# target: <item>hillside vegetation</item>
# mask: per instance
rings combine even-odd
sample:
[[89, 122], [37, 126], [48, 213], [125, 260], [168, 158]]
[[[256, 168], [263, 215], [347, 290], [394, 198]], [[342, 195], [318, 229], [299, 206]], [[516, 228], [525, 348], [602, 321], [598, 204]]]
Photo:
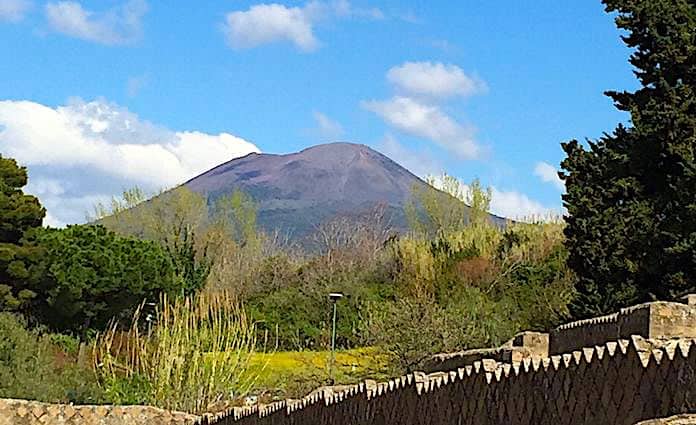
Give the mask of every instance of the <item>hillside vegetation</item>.
[[[520, 330], [546, 330], [565, 320], [602, 313], [656, 298], [671, 299], [696, 290], [696, 135], [695, 4], [682, 0], [603, 0], [608, 12], [615, 13], [642, 87], [634, 93], [609, 93], [619, 109], [631, 112], [631, 124], [584, 146], [574, 140], [562, 145], [568, 156], [563, 164], [567, 192], [563, 197], [568, 214], [561, 220], [526, 220], [501, 224], [489, 216], [491, 193], [477, 179], [467, 186], [449, 175], [427, 181], [442, 191], [433, 191], [422, 182], [412, 187], [403, 211], [409, 229], [395, 233], [389, 224], [388, 205], [380, 204], [360, 216], [340, 214], [313, 226], [310, 250], [298, 248], [286, 234], [263, 231], [257, 226], [258, 206], [250, 194], [235, 190], [211, 200], [182, 186], [151, 197], [134, 188], [107, 206], [97, 205], [90, 224], [54, 229], [41, 227], [46, 212], [37, 198], [24, 193], [28, 172], [13, 159], [0, 156], [0, 397], [83, 403], [149, 404], [197, 413], [238, 402], [250, 392], [269, 398], [298, 397], [319, 386], [416, 371], [431, 354], [500, 344]], [[332, 291], [345, 294], [337, 303], [336, 358], [328, 353], [332, 345]]]

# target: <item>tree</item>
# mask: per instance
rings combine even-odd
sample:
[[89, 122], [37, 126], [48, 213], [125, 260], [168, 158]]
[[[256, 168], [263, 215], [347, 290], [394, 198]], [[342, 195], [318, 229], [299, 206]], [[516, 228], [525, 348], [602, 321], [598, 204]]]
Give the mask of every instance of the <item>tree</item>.
[[211, 239], [207, 234], [208, 226], [208, 209], [203, 196], [182, 186], [159, 194], [148, 200], [148, 195], [138, 187], [123, 191], [121, 198], [113, 197], [108, 207], [98, 203], [94, 208], [95, 213], [92, 220], [121, 235], [153, 241], [162, 246], [169, 255], [176, 275], [181, 284], [179, 289], [182, 295], [194, 294], [203, 287], [210, 273], [213, 261], [209, 256]]
[[181, 282], [176, 279], [170, 256], [156, 243], [118, 235], [101, 226], [89, 225], [76, 225], [61, 229], [39, 229], [25, 241], [41, 250], [41, 260], [31, 268], [41, 278], [36, 282], [31, 280], [27, 289], [37, 294], [32, 301], [27, 314], [31, 320], [60, 331], [84, 331], [89, 328], [103, 329], [112, 318], [130, 314], [134, 308], [145, 300], [156, 301], [160, 293], [179, 294]]
[[465, 193], [464, 201], [470, 208], [470, 223], [476, 225], [486, 224], [488, 219], [492, 197], [492, 191], [491, 187], [484, 188], [481, 184], [479, 179], [475, 178], [470, 185], [468, 189]]
[[45, 211], [36, 197], [24, 194], [21, 189], [26, 185], [28, 180], [26, 168], [18, 166], [14, 159], [5, 158], [0, 155], [0, 309], [18, 310], [29, 300], [36, 295], [27, 289], [16, 289], [22, 287], [24, 282], [32, 278], [28, 268], [29, 263], [36, 257], [36, 250], [23, 246], [20, 242], [25, 233], [29, 230], [41, 226]]
[[568, 264], [578, 276], [578, 297], [572, 311], [577, 316], [588, 316], [609, 312], [630, 304], [655, 299], [671, 299], [696, 289], [696, 64], [696, 3], [688, 0], [603, 0], [608, 13], [618, 13], [615, 24], [627, 33], [623, 38], [628, 47], [635, 49], [629, 60], [642, 87], [634, 92], [606, 92], [618, 109], [630, 113], [631, 126], [619, 125], [612, 134], [606, 134], [597, 141], [590, 141], [587, 150], [574, 140], [561, 145], [568, 156], [561, 165], [565, 171], [560, 174], [566, 183], [567, 192], [563, 197], [568, 214], [565, 232], [569, 254]]
[[426, 179], [427, 186], [414, 186], [411, 200], [406, 206], [406, 215], [411, 229], [419, 233], [433, 234], [444, 233], [461, 230], [470, 224], [487, 225], [492, 193], [491, 187], [484, 188], [481, 184], [479, 179], [474, 179], [470, 185], [466, 185], [453, 176], [444, 173], [438, 178], [429, 175]]

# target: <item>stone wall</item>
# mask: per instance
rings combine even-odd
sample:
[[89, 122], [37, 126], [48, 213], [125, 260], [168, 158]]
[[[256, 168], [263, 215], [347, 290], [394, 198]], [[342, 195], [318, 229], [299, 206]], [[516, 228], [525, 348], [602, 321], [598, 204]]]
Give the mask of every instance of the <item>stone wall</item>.
[[441, 377], [423, 382], [410, 375], [378, 385], [372, 390], [361, 384], [339, 394], [327, 395], [319, 393], [298, 402], [280, 402], [260, 409], [256, 407], [236, 409], [210, 422], [214, 424], [297, 425], [351, 425], [355, 424], [432, 425], [466, 424], [475, 425], [558, 425], [632, 425], [643, 420], [692, 412], [696, 412], [696, 340], [651, 341], [636, 336], [631, 338], [540, 360], [524, 360], [519, 365], [501, 364], [493, 361], [481, 362], [445, 374]]
[[651, 419], [653, 420], [643, 421], [635, 425], [696, 425], [696, 414], [691, 415], [686, 413], [685, 415], [680, 415], [667, 418]]
[[518, 334], [509, 341], [500, 347], [487, 349], [475, 349], [452, 353], [434, 355], [425, 363], [423, 368], [425, 372], [430, 373], [440, 371], [446, 371], [455, 370], [485, 359], [492, 359], [498, 362], [505, 363], [518, 363], [526, 359], [544, 358], [549, 356], [549, 334], [543, 333], [526, 331]]
[[649, 339], [672, 338], [696, 338], [696, 305], [692, 304], [695, 296], [685, 296], [685, 303], [663, 302], [651, 302], [623, 309], [617, 313], [590, 319], [573, 322], [560, 326], [550, 332], [549, 339], [549, 351], [551, 355], [569, 352], [585, 347], [600, 345], [608, 341], [628, 338], [632, 335], [639, 335]]
[[40, 425], [49, 424], [72, 425], [120, 425], [124, 424], [141, 425], [186, 425], [196, 423], [200, 418], [196, 416], [178, 412], [172, 412], [152, 407], [142, 406], [79, 406], [50, 404], [24, 400], [0, 399], [0, 425]]

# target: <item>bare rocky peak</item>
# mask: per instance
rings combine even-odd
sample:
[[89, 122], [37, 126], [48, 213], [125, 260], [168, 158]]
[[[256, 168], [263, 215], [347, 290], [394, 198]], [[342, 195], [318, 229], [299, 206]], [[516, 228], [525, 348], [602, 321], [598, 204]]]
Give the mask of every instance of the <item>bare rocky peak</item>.
[[331, 143], [311, 147], [296, 153], [284, 154], [252, 154], [226, 162], [188, 181], [185, 186], [192, 190], [206, 195], [210, 201], [239, 189], [252, 196], [259, 205], [258, 225], [263, 229], [269, 231], [279, 230], [293, 239], [301, 238], [314, 231], [317, 225], [337, 215], [348, 215], [365, 213], [379, 204], [385, 207], [392, 226], [397, 230], [405, 230], [406, 224], [403, 207], [411, 195], [414, 186], [426, 186], [422, 180], [384, 155], [364, 145], [349, 143]]
[[[275, 204], [275, 200], [294, 200], [304, 204], [312, 201], [322, 203], [337, 201], [353, 204], [369, 201], [401, 203], [407, 198], [414, 184], [424, 184], [421, 180], [385, 156], [363, 145], [347, 143], [333, 143], [311, 147], [296, 153], [282, 155], [270, 154], [251, 154], [225, 163], [187, 182], [186, 186], [195, 191], [215, 195], [219, 192], [231, 192], [234, 188], [251, 189], [252, 194], [256, 194], [259, 202]], [[262, 197], [260, 192], [269, 192]]]

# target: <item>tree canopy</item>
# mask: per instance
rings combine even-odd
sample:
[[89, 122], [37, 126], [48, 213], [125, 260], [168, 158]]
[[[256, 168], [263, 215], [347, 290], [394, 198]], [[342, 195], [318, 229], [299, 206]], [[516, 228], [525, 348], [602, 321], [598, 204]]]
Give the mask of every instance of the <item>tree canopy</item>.
[[35, 245], [41, 249], [41, 259], [34, 265], [40, 278], [30, 283], [29, 289], [38, 294], [31, 303], [30, 317], [54, 329], [76, 331], [90, 328], [103, 329], [112, 318], [128, 313], [144, 300], [157, 301], [160, 293], [178, 294], [180, 283], [175, 277], [171, 258], [158, 243], [118, 235], [101, 226], [89, 225], [76, 225], [61, 229], [39, 229], [27, 242]]
[[603, 0], [608, 13], [617, 13], [616, 25], [626, 33], [621, 39], [634, 51], [629, 60], [642, 87], [633, 92], [606, 92], [617, 108], [630, 114], [630, 126], [619, 125], [615, 130], [585, 147], [575, 140], [562, 144], [567, 157], [562, 164], [567, 191], [563, 198], [568, 214], [565, 232], [570, 266], [578, 276], [578, 296], [573, 310], [576, 316], [589, 316], [613, 311], [620, 307], [653, 299], [672, 299], [696, 288], [696, 30], [696, 3], [688, 0]]
[[17, 310], [27, 301], [36, 295], [31, 290], [21, 289], [24, 282], [31, 278], [28, 268], [29, 263], [37, 256], [36, 250], [22, 246], [20, 240], [28, 230], [41, 226], [45, 211], [36, 197], [22, 193], [22, 188], [27, 184], [28, 178], [26, 168], [20, 167], [14, 159], [5, 158], [0, 155], [0, 309]]

